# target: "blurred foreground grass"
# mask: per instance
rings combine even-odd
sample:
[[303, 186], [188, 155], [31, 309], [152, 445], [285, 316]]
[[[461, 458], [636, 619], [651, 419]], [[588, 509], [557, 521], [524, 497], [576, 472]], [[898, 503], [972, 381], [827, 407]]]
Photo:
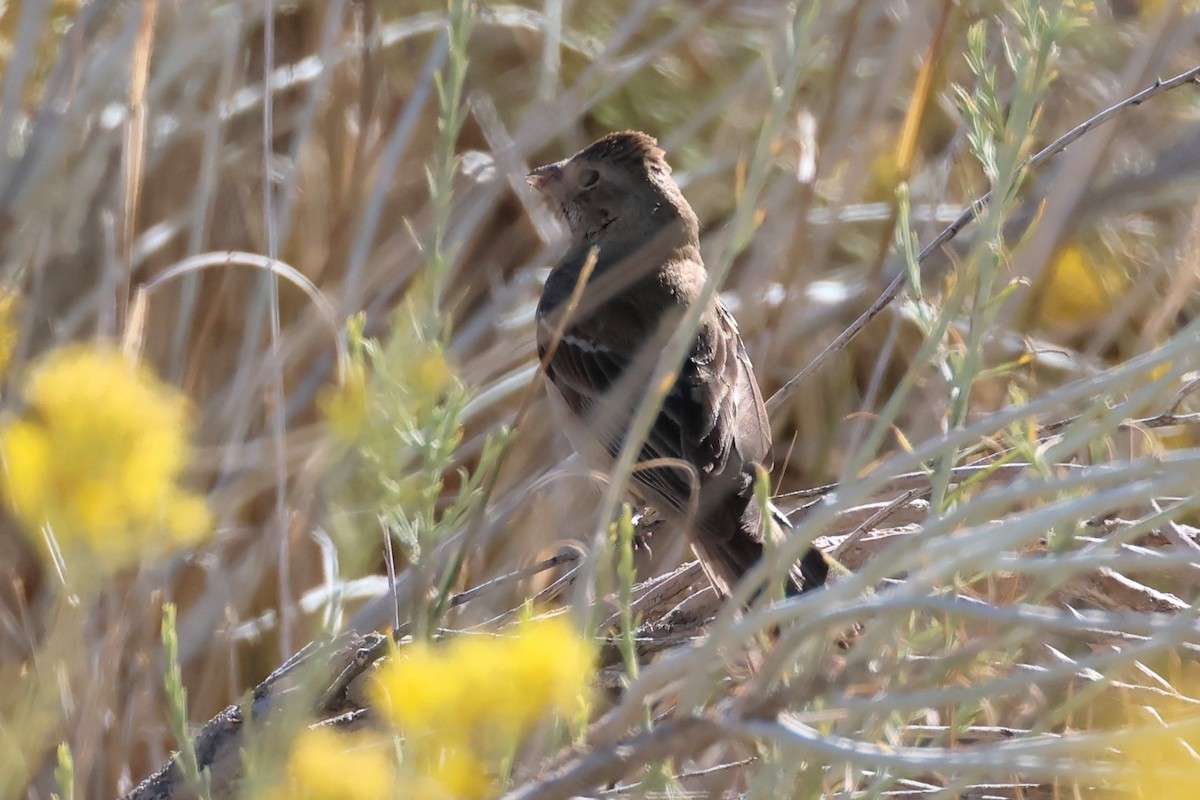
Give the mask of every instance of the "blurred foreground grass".
[[[0, 797], [111, 797], [126, 793], [178, 751], [189, 785], [202, 785], [206, 754], [186, 742], [196, 726], [237, 702], [274, 723], [248, 733], [244, 781], [210, 787], [211, 796], [334, 798], [738, 794], [760, 797], [1092, 797], [1109, 792], [1161, 798], [1200, 779], [1196, 613], [1199, 492], [1197, 283], [1200, 278], [1200, 95], [1189, 85], [1123, 113], [1032, 173], [1021, 163], [1070, 127], [1164, 77], [1200, 65], [1200, 18], [1191, 2], [867, 2], [788, 5], [759, 1], [495, 4], [394, 2], [26, 2], [5, 4], [0, 19], [0, 189], [3, 518], [0, 522]], [[706, 263], [730, 272], [724, 288], [769, 397], [852, 322], [898, 273], [913, 276], [906, 293], [773, 410], [779, 501], [791, 509], [822, 497], [800, 520], [793, 553], [812, 537], [845, 565], [827, 592], [720, 614], [701, 583], [681, 595], [643, 584], [687, 560], [677, 542], [634, 549], [632, 519], [610, 529], [597, 492], [550, 423], [535, 372], [532, 307], [562, 240], [549, 210], [524, 187], [524, 172], [620, 127], [657, 135], [701, 220]], [[305, 660], [292, 693], [267, 713], [246, 693], [309, 642], [323, 665], [348, 632], [388, 628], [408, 636], [362, 693], [346, 691], [334, 722], [315, 728], [327, 677]], [[918, 268], [912, 255], [989, 187], [994, 198], [975, 224]]]

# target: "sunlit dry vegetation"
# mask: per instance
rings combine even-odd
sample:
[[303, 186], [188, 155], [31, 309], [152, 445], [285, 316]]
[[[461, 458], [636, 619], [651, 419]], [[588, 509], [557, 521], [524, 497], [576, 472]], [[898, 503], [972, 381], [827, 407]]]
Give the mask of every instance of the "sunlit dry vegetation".
[[[0, 349], [4, 512], [0, 526], [0, 797], [263, 798], [675, 796], [828, 797], [1191, 797], [1200, 775], [1200, 580], [1200, 294], [1200, 16], [1192, 1], [877, 0], [790, 4], [753, 0], [608, 2], [27, 0], [0, 5]], [[700, 219], [704, 256], [740, 326], [773, 418], [773, 492], [796, 526], [788, 543], [721, 605], [682, 543], [639, 509], [612, 508], [550, 420], [536, 362], [532, 309], [564, 242], [558, 221], [523, 179], [528, 170], [620, 128], [656, 135]], [[827, 589], [785, 601], [754, 591], [814, 541], [836, 562]], [[1109, 108], [1063, 147], [1051, 143]], [[862, 317], [893, 283], [899, 296]]]

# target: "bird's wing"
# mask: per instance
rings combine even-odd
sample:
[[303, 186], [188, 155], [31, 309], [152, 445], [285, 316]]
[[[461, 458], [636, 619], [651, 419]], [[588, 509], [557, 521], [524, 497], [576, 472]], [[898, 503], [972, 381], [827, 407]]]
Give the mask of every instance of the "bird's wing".
[[[718, 301], [703, 318], [695, 341], [640, 452], [638, 462], [674, 462], [689, 466], [642, 468], [634, 474], [634, 483], [682, 513], [690, 510], [697, 479], [702, 486], [723, 476], [745, 482], [743, 473], [751, 462], [764, 463], [769, 459], [770, 435], [765, 409], [748, 358], [733, 318]], [[553, 353], [546, 375], [572, 411], [588, 421], [588, 426], [614, 458], [619, 453], [632, 410], [642, 395], [659, 353], [637, 351], [636, 345], [645, 341], [606, 335], [587, 320], [568, 327], [555, 345], [549, 325], [539, 327], [539, 351], [542, 356], [553, 346]]]
[[692, 348], [682, 366], [678, 378], [664, 402], [655, 444], [672, 455], [693, 464], [706, 475], [718, 475], [730, 467], [740, 470], [744, 462], [762, 460], [770, 446], [770, 433], [765, 424], [765, 411], [760, 418], [758, 407], [762, 405], [745, 350], [732, 317], [719, 302], [703, 318]]
[[588, 417], [611, 389], [617, 384], [629, 363], [630, 357], [623, 349], [603, 343], [592, 336], [581, 325], [569, 326], [556, 341], [547, 324], [539, 324], [538, 349], [540, 358], [545, 360], [547, 353], [553, 352], [546, 369], [547, 378], [562, 395], [568, 406], [574, 413], [582, 417]]
[[[732, 495], [747, 497], [751, 494], [755, 463], [770, 467], [771, 434], [765, 409], [749, 359], [733, 318], [718, 300], [703, 319], [694, 345], [680, 372], [679, 377], [664, 403], [655, 431], [648, 444], [653, 450], [670, 458], [678, 458], [695, 466], [703, 484], [714, 488], [706, 493], [706, 502], [722, 503]], [[736, 537], [738, 525], [731, 519], [706, 526], [722, 537]], [[660, 478], [674, 482], [685, 476], [675, 471]], [[704, 519], [721, 508], [700, 510]], [[757, 528], [745, 531], [756, 538]]]

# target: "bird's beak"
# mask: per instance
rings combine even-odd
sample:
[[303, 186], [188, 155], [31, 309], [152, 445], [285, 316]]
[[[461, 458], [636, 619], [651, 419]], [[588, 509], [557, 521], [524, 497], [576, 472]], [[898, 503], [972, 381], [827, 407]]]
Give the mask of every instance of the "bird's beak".
[[543, 194], [550, 195], [552, 187], [560, 181], [563, 175], [562, 162], [558, 162], [539, 167], [531, 171], [526, 177], [528, 184]]

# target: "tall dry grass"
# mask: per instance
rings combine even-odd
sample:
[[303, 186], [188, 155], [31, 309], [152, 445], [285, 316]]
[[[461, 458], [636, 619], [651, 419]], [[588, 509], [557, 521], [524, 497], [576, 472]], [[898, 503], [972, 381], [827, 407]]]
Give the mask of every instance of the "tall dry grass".
[[[1174, 724], [1162, 709], [1195, 707], [1197, 527], [1196, 291], [1200, 268], [1198, 88], [1188, 85], [1126, 110], [1032, 172], [1022, 162], [1075, 124], [1164, 77], [1200, 64], [1200, 19], [1188, 2], [953, 3], [943, 0], [788, 5], [747, 1], [483, 4], [398, 2], [23, 2], [4, 9], [0, 176], [4, 280], [19, 291], [18, 343], [2, 397], [16, 415], [23, 365], [64, 342], [105, 338], [124, 343], [195, 402], [197, 454], [188, 483], [206, 492], [218, 526], [204, 546], [115, 575], [80, 606], [11, 519], [0, 531], [0, 795], [46, 797], [56, 789], [56, 745], [70, 743], [75, 797], [121, 796], [178, 750], [163, 686], [162, 604], [178, 605], [178, 658], [193, 726], [226, 709], [307, 643], [393, 625], [420, 636], [503, 622], [534, 594], [572, 603], [579, 617], [651, 621], [619, 647], [642, 660], [636, 680], [612, 653], [603, 672], [610, 689], [584, 749], [558, 751], [546, 737], [521, 752], [510, 788], [519, 797], [735, 792], [755, 796], [1088, 796], [1117, 783], [1126, 726]], [[549, 210], [524, 187], [525, 171], [621, 127], [657, 135], [702, 223], [703, 243], [769, 397], [821, 352], [899, 273], [913, 276], [906, 292], [773, 408], [779, 503], [804, 506], [790, 552], [813, 538], [844, 564], [826, 591], [786, 602], [719, 609], [692, 574], [630, 590], [606, 534], [613, 495], [580, 470], [548, 419], [536, 377], [532, 306], [563, 241]], [[918, 267], [914, 253], [989, 187], [996, 194], [975, 223]], [[689, 555], [661, 534], [637, 554], [639, 582], [667, 573]], [[750, 672], [740, 657], [772, 625], [781, 635]], [[569, 541], [592, 553], [529, 575]], [[452, 595], [492, 581], [488, 591], [451, 604]]]

